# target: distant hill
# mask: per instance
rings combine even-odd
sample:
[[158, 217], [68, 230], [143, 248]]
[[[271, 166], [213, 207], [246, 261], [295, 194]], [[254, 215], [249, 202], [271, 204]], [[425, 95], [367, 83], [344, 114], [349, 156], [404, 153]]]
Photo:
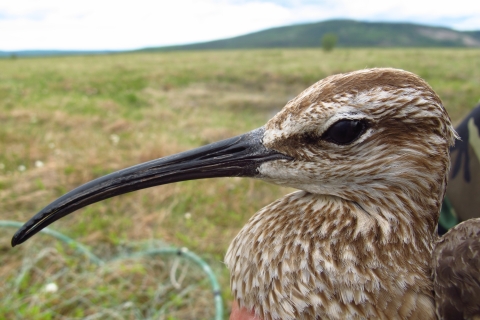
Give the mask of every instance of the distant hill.
[[[364, 22], [351, 20], [330, 20], [321, 22], [280, 27], [265, 30], [232, 38], [200, 43], [163, 47], [146, 48], [133, 51], [133, 52], [152, 51], [195, 50], [238, 49], [269, 48], [309, 48], [320, 47], [323, 35], [327, 33], [335, 33], [338, 39], [337, 47], [480, 47], [480, 30], [463, 32], [443, 27], [437, 27], [407, 23]], [[21, 57], [67, 55], [108, 54], [132, 51], [73, 51], [51, 50], [26, 50], [24, 51], [0, 51], [0, 57]]]
[[338, 38], [337, 46], [342, 47], [480, 47], [480, 31], [471, 31], [463, 32], [441, 27], [436, 27], [407, 23], [394, 23], [364, 22], [349, 20], [330, 20], [321, 22], [280, 27], [265, 30], [232, 38], [207, 42], [176, 46], [141, 49], [141, 51], [172, 50], [225, 49], [268, 48], [305, 48], [320, 47], [323, 35], [327, 33], [335, 33]]
[[47, 56], [71, 55], [98, 54], [107, 54], [119, 52], [120, 51], [102, 51], [98, 50], [96, 51], [64, 50], [20, 50], [18, 51], [0, 51], [0, 58], [5, 57], [15, 58], [16, 57], [24, 57]]

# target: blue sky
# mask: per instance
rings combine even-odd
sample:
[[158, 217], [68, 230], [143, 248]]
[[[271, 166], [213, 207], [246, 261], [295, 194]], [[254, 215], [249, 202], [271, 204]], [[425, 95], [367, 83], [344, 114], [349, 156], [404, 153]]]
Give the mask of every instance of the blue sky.
[[393, 1], [375, 0], [350, 1], [346, 0], [327, 0], [321, 1], [303, 0], [127, 0], [0, 0], [0, 50], [51, 49], [80, 50], [118, 50], [206, 41], [235, 36], [272, 27], [338, 18], [345, 18], [370, 21], [410, 22], [449, 27], [459, 30], [480, 30], [480, 0], [457, 0], [453, 1], [431, 0], [397, 0]]

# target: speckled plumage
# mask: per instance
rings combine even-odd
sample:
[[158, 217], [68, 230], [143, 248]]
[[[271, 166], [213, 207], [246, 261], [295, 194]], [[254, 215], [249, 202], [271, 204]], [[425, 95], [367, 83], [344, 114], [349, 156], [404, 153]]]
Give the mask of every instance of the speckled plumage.
[[449, 230], [436, 244], [433, 255], [434, 279], [434, 288], [437, 307], [437, 313], [438, 319], [446, 320], [465, 319], [480, 319], [480, 217], [463, 222]]
[[[371, 69], [332, 76], [318, 82], [303, 92], [266, 124], [263, 143], [267, 147], [292, 157], [294, 161], [278, 160], [262, 164], [259, 169], [262, 180], [303, 190], [286, 196], [261, 210], [253, 216], [230, 245], [225, 261], [231, 272], [231, 285], [233, 293], [240, 306], [252, 310], [262, 319], [436, 319], [432, 272], [432, 252], [437, 239], [436, 230], [440, 207], [445, 191], [448, 171], [450, 166], [448, 149], [454, 142], [456, 134], [441, 101], [428, 84], [412, 73], [394, 69]], [[323, 133], [334, 123], [342, 119], [360, 119], [369, 123], [368, 129], [353, 143], [341, 145], [320, 139]]]

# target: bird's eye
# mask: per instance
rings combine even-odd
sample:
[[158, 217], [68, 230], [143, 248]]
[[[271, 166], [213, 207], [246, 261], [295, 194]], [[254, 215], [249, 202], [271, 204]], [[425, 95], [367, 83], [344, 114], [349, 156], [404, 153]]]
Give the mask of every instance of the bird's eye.
[[329, 127], [327, 131], [322, 135], [322, 139], [331, 142], [341, 145], [349, 144], [354, 141], [364, 133], [368, 124], [362, 120], [340, 120], [335, 123]]

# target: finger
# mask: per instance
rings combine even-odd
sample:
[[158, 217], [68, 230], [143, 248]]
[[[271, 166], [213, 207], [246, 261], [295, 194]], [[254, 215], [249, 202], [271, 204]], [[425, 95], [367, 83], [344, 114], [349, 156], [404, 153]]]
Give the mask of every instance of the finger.
[[234, 301], [232, 307], [232, 311], [230, 316], [230, 320], [261, 320], [260, 318], [256, 317], [253, 311], [248, 311], [248, 310], [244, 308], [240, 309], [236, 301]]

